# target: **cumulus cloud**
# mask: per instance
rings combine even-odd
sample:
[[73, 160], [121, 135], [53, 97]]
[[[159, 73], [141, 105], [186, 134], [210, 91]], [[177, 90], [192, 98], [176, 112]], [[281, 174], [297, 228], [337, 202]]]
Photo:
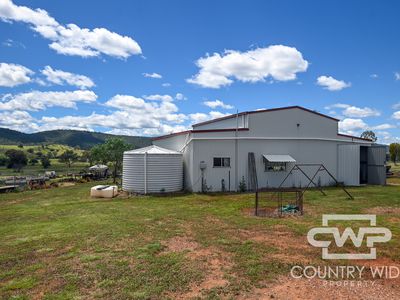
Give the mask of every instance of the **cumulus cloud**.
[[368, 125], [361, 119], [346, 118], [346, 119], [341, 120], [339, 123], [339, 130], [343, 132], [353, 133], [355, 131], [364, 130], [368, 128]]
[[383, 124], [382, 124], [370, 127], [371, 130], [385, 130], [394, 128], [397, 127], [391, 124], [385, 123]]
[[162, 77], [163, 76], [157, 73], [143, 73], [143, 76], [147, 78], [161, 79]]
[[234, 106], [227, 104], [226, 105], [223, 101], [216, 99], [218, 100], [210, 101], [204, 101], [203, 104], [213, 109], [220, 107], [224, 109], [233, 109], [234, 107]]
[[347, 104], [341, 103], [335, 103], [337, 104], [330, 105], [325, 107], [325, 109], [330, 110], [334, 108], [337, 108], [342, 109], [342, 114], [346, 117], [354, 118], [358, 118], [373, 117], [379, 116], [382, 114], [377, 110], [372, 108], [366, 107], [358, 107]]
[[76, 108], [76, 102], [95, 102], [98, 96], [93, 91], [83, 90], [78, 90], [76, 91], [55, 92], [51, 91], [43, 92], [37, 91], [15, 94], [6, 94], [1, 97], [0, 106], [0, 110], [21, 110], [34, 111], [43, 110], [49, 107], [53, 107]]
[[360, 118], [371, 117], [380, 116], [381, 114], [380, 112], [375, 109], [374, 109], [367, 107], [362, 108], [354, 106], [350, 106], [346, 108], [345, 108], [342, 113], [347, 117], [353, 117]]
[[21, 65], [16, 64], [4, 63], [0, 63], [0, 86], [7, 87], [12, 87], [30, 82], [33, 78], [29, 77], [35, 73], [31, 70]]
[[170, 101], [148, 102], [141, 98], [136, 97], [129, 95], [115, 95], [104, 104], [107, 106], [117, 108], [121, 110], [128, 111], [132, 114], [136, 116], [135, 119], [140, 118], [177, 123], [183, 123], [186, 119], [186, 115], [177, 113], [179, 109], [175, 104]]
[[77, 116], [49, 117], [45, 116], [38, 120], [40, 130], [47, 130], [59, 128], [70, 129], [93, 130], [97, 127], [108, 128], [108, 132], [113, 133], [135, 135], [152, 135], [165, 134], [187, 129], [182, 123], [187, 119], [186, 115], [178, 113], [178, 107], [173, 103], [169, 101], [156, 101], [158, 102], [147, 101], [141, 98], [128, 95], [116, 95], [106, 101], [105, 105], [116, 110], [108, 114], [102, 114], [94, 113], [84, 116]]
[[392, 117], [395, 119], [400, 120], [400, 111], [397, 111], [393, 113]]
[[209, 88], [218, 88], [232, 84], [235, 79], [244, 82], [257, 82], [264, 81], [268, 77], [278, 81], [286, 81], [296, 79], [297, 72], [305, 72], [308, 67], [308, 62], [304, 60], [302, 54], [295, 48], [282, 45], [273, 45], [265, 48], [259, 48], [245, 52], [230, 50], [226, 50], [223, 54], [216, 53], [197, 59], [196, 64], [200, 69], [198, 73], [191, 78], [187, 79], [187, 82]]
[[317, 84], [330, 91], [338, 91], [351, 86], [351, 83], [346, 83], [345, 81], [339, 80], [336, 79], [330, 76], [326, 76], [322, 75], [324, 76], [319, 76], [317, 79]]
[[187, 126], [181, 125], [175, 125], [161, 124], [159, 127], [155, 128], [133, 129], [112, 129], [106, 133], [122, 135], [139, 136], [137, 135], [143, 136], [143, 135], [147, 136], [151, 136], [164, 135], [182, 131], [185, 131], [189, 129]]
[[391, 107], [394, 109], [400, 109], [400, 102], [395, 104]]
[[152, 95], [145, 96], [143, 97], [147, 100], [160, 101], [166, 101], [170, 102], [174, 100], [172, 96], [168, 95], [163, 95], [156, 94]]
[[399, 72], [395, 72], [394, 74], [395, 80], [400, 80], [400, 73]]
[[374, 79], [378, 78], [379, 76], [376, 74], [371, 74], [370, 77]]
[[13, 111], [11, 112], [0, 112], [0, 127], [4, 127], [15, 130], [22, 131], [26, 132], [26, 131], [30, 132], [31, 131], [37, 130], [40, 128], [39, 127], [36, 123], [34, 118], [27, 112], [23, 111]]
[[219, 118], [230, 115], [228, 112], [227, 114], [216, 111], [212, 111], [208, 113], [195, 113], [189, 114], [189, 117], [192, 122], [196, 124], [197, 123], [199, 123], [213, 119]]
[[381, 143], [386, 144], [395, 143], [399, 143], [400, 141], [400, 137], [396, 136], [394, 136], [390, 133], [386, 131], [378, 131], [377, 134], [378, 138], [378, 142]]
[[43, 37], [51, 41], [49, 47], [60, 54], [87, 57], [97, 56], [103, 54], [119, 58], [128, 58], [129, 56], [142, 53], [141, 49], [138, 43], [130, 37], [121, 35], [110, 31], [105, 28], [94, 28], [93, 30], [85, 28], [81, 28], [74, 24], [63, 25], [58, 22], [43, 9], [32, 9], [28, 7], [15, 5], [11, 0], [2, 0], [0, 3], [0, 18], [4, 21], [8, 22], [12, 21], [30, 24], [32, 30], [38, 33]]
[[83, 75], [76, 74], [59, 70], [52, 69], [50, 66], [45, 66], [45, 67], [41, 72], [45, 77], [46, 75], [46, 80], [50, 82], [55, 84], [62, 85], [68, 84], [69, 85], [78, 87], [82, 89], [89, 88], [93, 87], [95, 85], [93, 81], [88, 77]]
[[396, 126], [387, 123], [375, 125], [376, 126], [370, 126], [361, 119], [346, 118], [346, 119], [340, 121], [339, 124], [339, 131], [348, 134], [354, 135], [359, 137], [361, 133], [366, 130], [371, 130], [378, 131], [376, 132], [379, 138], [382, 139], [382, 135], [383, 131], [381, 130], [393, 129], [391, 128], [396, 128]]
[[349, 104], [339, 103], [335, 103], [337, 104], [330, 105], [325, 107], [325, 109], [330, 110], [328, 109], [337, 108], [344, 109], [350, 107], [350, 105]]

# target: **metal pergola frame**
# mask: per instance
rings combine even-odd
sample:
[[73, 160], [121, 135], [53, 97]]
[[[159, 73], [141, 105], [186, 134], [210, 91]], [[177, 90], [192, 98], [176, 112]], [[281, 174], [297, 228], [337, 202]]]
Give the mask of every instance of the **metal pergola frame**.
[[[311, 184], [313, 184], [324, 196], [328, 195], [323, 191], [322, 187], [318, 186], [315, 182], [315, 178], [319, 172], [324, 171], [334, 180], [337, 186], [341, 187], [344, 192], [346, 193], [349, 198], [353, 200], [354, 198], [346, 189], [343, 184], [340, 184], [334, 176], [328, 170], [323, 164], [318, 164], [307, 163], [303, 164], [295, 164], [281, 183], [274, 193], [285, 192], [286, 188], [282, 188], [283, 185], [289, 177], [294, 171], [300, 171], [309, 181], [306, 187], [301, 191], [300, 197], [301, 203], [303, 203], [303, 199], [305, 192], [309, 189]], [[301, 167], [307, 167], [309, 166], [314, 166], [318, 167], [318, 168], [312, 177], [308, 176]], [[256, 190], [255, 209], [255, 214], [257, 217], [258, 213], [259, 204], [258, 201], [258, 194]]]

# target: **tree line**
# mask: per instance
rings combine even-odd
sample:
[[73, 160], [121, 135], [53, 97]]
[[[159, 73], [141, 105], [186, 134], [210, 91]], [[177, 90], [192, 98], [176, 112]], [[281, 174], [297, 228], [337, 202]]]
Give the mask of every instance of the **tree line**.
[[[123, 152], [134, 148], [132, 145], [127, 143], [121, 138], [109, 138], [102, 144], [97, 145], [93, 147], [88, 151], [84, 151], [80, 157], [74, 150], [67, 150], [57, 157], [59, 162], [64, 163], [69, 169], [77, 160], [89, 163], [89, 165], [98, 164], [111, 165], [114, 182], [115, 182], [117, 174], [121, 170], [122, 166]], [[51, 158], [55, 158], [49, 153], [45, 155], [39, 151], [35, 153], [31, 147], [27, 152], [35, 155], [29, 160], [26, 153], [22, 150], [18, 149], [10, 149], [5, 152], [5, 156], [0, 156], [0, 165], [6, 166], [7, 168], [11, 168], [18, 172], [19, 172], [29, 164], [34, 165], [40, 162], [43, 168], [46, 169], [51, 166]], [[19, 148], [23, 148], [23, 145], [19, 145]]]

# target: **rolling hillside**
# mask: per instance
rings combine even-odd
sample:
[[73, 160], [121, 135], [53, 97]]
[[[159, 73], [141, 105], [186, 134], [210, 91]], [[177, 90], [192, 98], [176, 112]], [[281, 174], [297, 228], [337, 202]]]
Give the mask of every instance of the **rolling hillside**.
[[107, 139], [113, 137], [122, 137], [126, 142], [131, 144], [138, 148], [147, 146], [151, 144], [151, 138], [147, 137], [133, 136], [119, 136], [97, 132], [93, 132], [72, 130], [58, 130], [46, 131], [28, 134], [17, 131], [4, 128], [0, 128], [0, 144], [7, 145], [14, 144], [19, 144], [21, 143], [25, 145], [40, 144], [61, 144], [73, 147], [79, 147], [83, 149], [87, 149], [97, 144], [103, 143]]

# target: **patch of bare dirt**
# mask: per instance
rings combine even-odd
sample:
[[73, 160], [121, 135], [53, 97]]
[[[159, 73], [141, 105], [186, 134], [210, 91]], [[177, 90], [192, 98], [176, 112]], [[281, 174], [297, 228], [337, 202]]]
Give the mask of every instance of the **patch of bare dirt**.
[[400, 214], [400, 207], [372, 207], [374, 208], [369, 208], [364, 211], [367, 213], [380, 215], [389, 214]]
[[167, 252], [180, 252], [187, 251], [186, 256], [187, 258], [201, 262], [204, 266], [206, 270], [205, 276], [203, 280], [200, 284], [193, 284], [189, 287], [189, 291], [184, 293], [175, 293], [168, 295], [170, 297], [174, 299], [188, 299], [201, 297], [202, 293], [214, 288], [226, 286], [229, 282], [224, 277], [226, 271], [231, 268], [232, 264], [229, 259], [227, 254], [222, 252], [219, 250], [211, 247], [209, 248], [205, 248], [201, 246], [195, 241], [188, 236], [177, 236], [170, 239], [164, 243]]
[[243, 239], [245, 239], [266, 245], [266, 246], [275, 248], [278, 252], [270, 254], [270, 258], [287, 263], [300, 263], [305, 264], [310, 262], [314, 257], [315, 249], [309, 245], [305, 238], [297, 236], [283, 225], [274, 225], [269, 232], [245, 230], [239, 230], [238, 233]]
[[332, 282], [319, 279], [296, 279], [289, 277], [280, 277], [277, 282], [264, 288], [255, 289], [249, 293], [248, 293], [238, 298], [241, 299], [309, 299], [311, 300], [330, 299], [397, 299], [400, 292], [400, 286], [396, 283], [392, 282], [389, 280], [379, 280], [360, 282], [359, 285], [355, 281], [353, 286], [348, 281], [346, 285], [342, 282]]
[[77, 185], [73, 182], [62, 182], [57, 186], [62, 187], [67, 187], [73, 186]]
[[199, 244], [185, 236], [175, 236], [162, 244], [166, 247], [166, 251], [171, 252], [193, 251], [199, 247]]

